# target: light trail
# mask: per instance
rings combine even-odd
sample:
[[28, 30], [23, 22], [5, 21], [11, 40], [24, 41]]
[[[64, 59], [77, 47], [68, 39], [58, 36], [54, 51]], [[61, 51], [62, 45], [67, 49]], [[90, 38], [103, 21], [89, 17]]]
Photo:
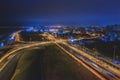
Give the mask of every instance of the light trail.
[[64, 42], [62, 43], [67, 46], [73, 50], [77, 52], [83, 56], [84, 56], [94, 62], [100, 66], [105, 68], [110, 71], [114, 73], [118, 76], [120, 77], [120, 71], [114, 68], [103, 62], [94, 57], [89, 55], [82, 51], [74, 47], [73, 47], [70, 45]]
[[56, 42], [55, 44], [64, 51], [74, 59], [81, 64], [90, 71], [95, 75], [102, 80], [108, 80], [105, 78], [96, 71], [95, 70], [91, 68], [79, 59], [70, 53], [58, 44]]

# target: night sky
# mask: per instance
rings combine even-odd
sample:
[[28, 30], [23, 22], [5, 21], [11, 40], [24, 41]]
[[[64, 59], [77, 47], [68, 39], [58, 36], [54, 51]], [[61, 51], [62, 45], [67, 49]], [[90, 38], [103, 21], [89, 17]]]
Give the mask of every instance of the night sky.
[[0, 0], [0, 25], [36, 25], [41, 24], [39, 25], [44, 25], [53, 24], [51, 25], [57, 24], [74, 25], [99, 25], [116, 24], [120, 24], [120, 0]]

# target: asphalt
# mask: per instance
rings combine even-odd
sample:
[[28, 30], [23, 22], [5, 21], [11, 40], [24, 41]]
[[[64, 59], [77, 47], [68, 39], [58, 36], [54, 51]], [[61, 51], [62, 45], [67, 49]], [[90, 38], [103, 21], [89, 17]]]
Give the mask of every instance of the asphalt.
[[16, 68], [16, 67], [21, 55], [23, 54], [20, 54], [24, 52], [23, 51], [19, 51], [21, 52], [18, 52], [16, 56], [10, 60], [8, 64], [6, 66], [0, 73], [0, 80], [10, 80], [12, 77]]
[[73, 59], [68, 55], [65, 53], [60, 49], [54, 45], [50, 45], [48, 46], [44, 46], [36, 47], [29, 49], [27, 49], [29, 50], [23, 53], [26, 53], [22, 55], [19, 61], [16, 69], [19, 70], [19, 74], [18, 72], [13, 79], [14, 80], [101, 80], [98, 78], [88, 70], [85, 68], [80, 64]]
[[56, 46], [51, 44], [52, 45], [48, 45], [36, 47], [30, 48], [23, 50], [20, 51], [15, 54], [17, 54], [7, 65], [0, 74], [0, 80], [11, 80], [12, 77], [12, 80], [101, 80], [92, 73], [80, 64], [73, 59], [68, 55]]

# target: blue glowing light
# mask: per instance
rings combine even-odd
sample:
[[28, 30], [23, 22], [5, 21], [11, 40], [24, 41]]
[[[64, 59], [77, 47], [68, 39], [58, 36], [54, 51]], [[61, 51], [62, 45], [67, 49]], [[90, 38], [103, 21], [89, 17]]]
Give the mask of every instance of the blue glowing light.
[[9, 40], [14, 40], [14, 38], [15, 37], [11, 36], [10, 35]]
[[86, 31], [91, 30], [87, 27], [85, 27], [85, 29]]
[[30, 32], [34, 30], [34, 27], [29, 27], [29, 28], [25, 30], [28, 32]]
[[59, 34], [64, 34], [64, 31], [63, 30], [59, 30], [58, 33]]
[[119, 35], [115, 32], [109, 32], [109, 33], [105, 35], [105, 36], [100, 39], [101, 40], [104, 42], [110, 41], [111, 42], [115, 41], [116, 40], [120, 40], [120, 39]]
[[116, 60], [112, 59], [114, 60], [110, 60], [113, 62], [120, 65], [120, 62]]
[[73, 38], [71, 41], [72, 42], [74, 42]]
[[103, 38], [99, 39], [103, 41], [103, 42], [107, 42], [107, 39]]
[[74, 38], [72, 37], [71, 36], [70, 42], [74, 43], [72, 42], [74, 42]]
[[41, 32], [44, 32], [44, 30], [42, 29], [38, 30]]
[[3, 47], [4, 45], [3, 41], [1, 44], [0, 42], [0, 47]]

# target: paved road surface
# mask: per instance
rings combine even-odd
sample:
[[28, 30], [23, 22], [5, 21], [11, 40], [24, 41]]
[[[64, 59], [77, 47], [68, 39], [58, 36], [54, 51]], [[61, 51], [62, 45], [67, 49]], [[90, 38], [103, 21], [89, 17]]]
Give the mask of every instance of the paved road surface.
[[0, 73], [0, 80], [10, 80], [12, 76], [13, 75], [16, 68], [17, 63], [21, 55], [22, 52], [23, 54], [23, 51], [18, 52], [17, 54], [7, 65]]
[[88, 70], [65, 53], [60, 49], [54, 45], [50, 45], [48, 46], [44, 46], [36, 47], [26, 50], [25, 52], [20, 59], [17, 66], [17, 69], [12, 80], [99, 80], [99, 78], [98, 78]]

